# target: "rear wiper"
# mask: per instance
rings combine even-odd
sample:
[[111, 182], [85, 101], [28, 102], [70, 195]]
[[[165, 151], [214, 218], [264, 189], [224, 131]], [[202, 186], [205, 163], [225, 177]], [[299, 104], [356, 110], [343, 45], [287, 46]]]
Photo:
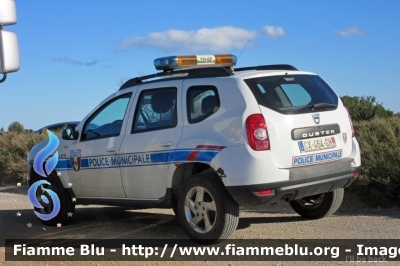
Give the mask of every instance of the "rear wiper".
[[300, 112], [304, 110], [312, 110], [320, 108], [331, 107], [336, 107], [338, 106], [334, 104], [324, 103], [317, 103], [319, 104], [307, 105], [306, 105], [297, 109], [292, 110], [296, 113]]
[[311, 106], [310, 107], [311, 110], [318, 109], [318, 108], [333, 107], [337, 107], [337, 105], [336, 104], [324, 103], [319, 103], [315, 104]]

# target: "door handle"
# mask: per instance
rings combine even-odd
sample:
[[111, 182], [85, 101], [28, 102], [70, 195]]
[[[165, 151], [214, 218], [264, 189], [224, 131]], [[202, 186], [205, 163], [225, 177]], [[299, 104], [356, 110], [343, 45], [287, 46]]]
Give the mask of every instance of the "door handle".
[[105, 151], [107, 152], [117, 154], [117, 150], [119, 149], [115, 148], [111, 148]]
[[173, 145], [175, 143], [171, 142], [166, 142], [164, 143], [160, 143], [159, 146], [162, 147], [169, 147]]

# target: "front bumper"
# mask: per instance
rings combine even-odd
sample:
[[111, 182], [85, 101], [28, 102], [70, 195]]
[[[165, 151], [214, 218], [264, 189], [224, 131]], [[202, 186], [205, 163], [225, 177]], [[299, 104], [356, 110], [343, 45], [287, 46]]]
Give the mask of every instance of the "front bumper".
[[[250, 206], [257, 205], [272, 204], [282, 199], [288, 201], [299, 199], [305, 197], [333, 191], [339, 188], [343, 188], [348, 187], [351, 183], [355, 181], [356, 177], [354, 173], [359, 171], [360, 167], [351, 167], [351, 163], [353, 159], [349, 158], [338, 161], [306, 167], [290, 168], [289, 180], [285, 181], [243, 186], [232, 186], [226, 187], [228, 191], [238, 204], [242, 206]], [[272, 190], [272, 195], [259, 196], [257, 192], [266, 190]]]

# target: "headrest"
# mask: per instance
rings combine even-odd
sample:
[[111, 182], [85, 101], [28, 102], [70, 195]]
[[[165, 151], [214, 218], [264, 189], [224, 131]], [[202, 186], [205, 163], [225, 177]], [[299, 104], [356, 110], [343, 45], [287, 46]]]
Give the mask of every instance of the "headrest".
[[204, 98], [203, 99], [201, 103], [202, 113], [202, 114], [206, 114], [212, 111], [213, 111], [217, 104], [216, 103], [216, 97], [214, 96], [208, 96]]
[[154, 112], [161, 114], [161, 113], [165, 113], [170, 110], [174, 103], [174, 97], [172, 92], [170, 91], [160, 91], [153, 94], [151, 100], [151, 105]]

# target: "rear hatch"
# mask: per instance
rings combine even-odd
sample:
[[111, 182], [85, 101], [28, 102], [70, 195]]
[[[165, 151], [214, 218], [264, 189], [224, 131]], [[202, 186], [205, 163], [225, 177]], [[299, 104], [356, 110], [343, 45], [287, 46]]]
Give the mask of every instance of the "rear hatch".
[[348, 157], [351, 153], [352, 147], [351, 141], [352, 131], [348, 114], [337, 95], [319, 76], [311, 74], [296, 74], [299, 72], [289, 72], [284, 75], [267, 76], [252, 78], [244, 80], [254, 95], [260, 107], [261, 112], [265, 119], [270, 142], [270, 151], [276, 166], [280, 168], [289, 168], [324, 163]]

